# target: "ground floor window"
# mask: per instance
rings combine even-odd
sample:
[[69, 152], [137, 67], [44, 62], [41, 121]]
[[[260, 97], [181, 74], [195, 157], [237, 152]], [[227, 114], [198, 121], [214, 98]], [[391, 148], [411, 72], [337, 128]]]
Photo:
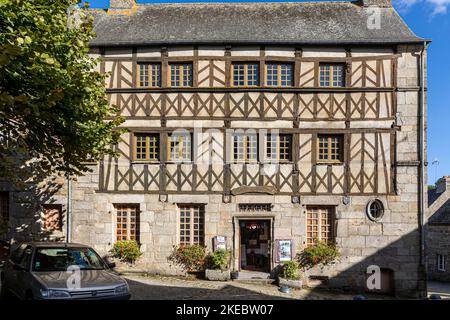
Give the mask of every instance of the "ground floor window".
[[47, 232], [60, 231], [62, 230], [62, 205], [58, 204], [46, 204], [42, 205], [43, 210], [42, 221], [42, 230]]
[[438, 254], [437, 257], [437, 267], [438, 271], [445, 271], [445, 256], [441, 254]]
[[180, 245], [204, 245], [204, 220], [205, 222], [204, 205], [178, 205], [179, 213], [179, 227]]
[[314, 245], [318, 241], [323, 241], [327, 243], [334, 243], [334, 234], [333, 230], [334, 214], [334, 209], [331, 207], [307, 207], [307, 246]]
[[7, 192], [0, 192], [0, 223], [7, 223], [9, 220], [9, 193]]
[[139, 243], [139, 205], [131, 204], [115, 204], [116, 214], [116, 241], [125, 240], [135, 240]]

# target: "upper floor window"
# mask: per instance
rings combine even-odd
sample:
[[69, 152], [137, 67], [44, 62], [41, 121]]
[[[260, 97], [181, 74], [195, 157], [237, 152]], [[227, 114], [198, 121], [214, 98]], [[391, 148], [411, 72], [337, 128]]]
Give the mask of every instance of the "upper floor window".
[[191, 150], [192, 142], [191, 144], [192, 139], [191, 134], [187, 132], [177, 132], [169, 135], [168, 140], [169, 140], [168, 147], [168, 161], [191, 161]]
[[343, 150], [342, 135], [319, 135], [317, 143], [317, 158], [318, 162], [343, 162]]
[[193, 85], [193, 70], [192, 63], [173, 63], [169, 65], [170, 67], [170, 82], [172, 87], [189, 87]]
[[345, 86], [345, 64], [320, 64], [320, 87], [341, 87]]
[[271, 63], [266, 65], [266, 82], [267, 86], [276, 86], [280, 87], [291, 86], [293, 85], [293, 64]]
[[271, 161], [287, 162], [291, 161], [292, 139], [292, 135], [288, 134], [281, 134], [277, 135], [266, 135], [266, 160]]
[[259, 86], [259, 63], [233, 63], [233, 86]]
[[155, 133], [143, 133], [141, 134], [135, 134], [134, 139], [134, 160], [153, 161], [159, 161], [159, 134]]
[[161, 65], [157, 63], [139, 63], [139, 86], [142, 87], [160, 87], [161, 85]]
[[235, 162], [257, 162], [258, 156], [258, 139], [257, 134], [234, 134], [233, 137], [233, 158]]

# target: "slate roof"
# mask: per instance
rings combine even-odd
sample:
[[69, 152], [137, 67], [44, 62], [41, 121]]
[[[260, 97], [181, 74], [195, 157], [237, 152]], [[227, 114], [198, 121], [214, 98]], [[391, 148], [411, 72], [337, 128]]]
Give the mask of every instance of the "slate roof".
[[381, 15], [381, 29], [368, 29], [367, 24], [368, 18], [373, 14], [357, 2], [314, 2], [280, 3], [243, 3], [181, 4], [153, 4], [139, 5], [137, 12], [131, 15], [114, 15], [101, 11], [92, 12], [95, 16], [94, 27], [97, 37], [91, 42], [91, 46], [161, 45], [166, 44], [269, 44], [372, 44], [415, 43], [425, 41], [412, 32], [392, 7], [379, 8]]
[[[450, 199], [449, 199], [440, 206], [429, 218], [428, 222], [430, 225], [437, 224], [441, 224], [450, 225]], [[449, 190], [443, 193], [437, 193], [436, 190], [438, 189], [431, 189], [433, 190], [428, 190], [428, 204], [429, 208], [439, 197], [445, 197], [447, 193], [448, 195]]]
[[431, 225], [450, 225], [450, 209], [446, 208], [446, 209], [439, 211], [434, 214], [429, 218], [428, 223]]

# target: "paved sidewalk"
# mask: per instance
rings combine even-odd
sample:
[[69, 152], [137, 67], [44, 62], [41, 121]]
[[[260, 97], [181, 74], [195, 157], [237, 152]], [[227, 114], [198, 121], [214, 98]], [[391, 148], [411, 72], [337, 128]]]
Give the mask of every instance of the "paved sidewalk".
[[[306, 289], [298, 290], [291, 289], [291, 292], [287, 294], [279, 292], [276, 285], [243, 282], [237, 281], [220, 282], [176, 277], [152, 276], [146, 277], [145, 276], [126, 276], [132, 296], [134, 300], [207, 300], [250, 300], [259, 299], [263, 300], [272, 299], [286, 299], [319, 300], [331, 299], [340, 300], [352, 300], [355, 294], [343, 294], [331, 291]], [[379, 299], [383, 297], [372, 297]]]

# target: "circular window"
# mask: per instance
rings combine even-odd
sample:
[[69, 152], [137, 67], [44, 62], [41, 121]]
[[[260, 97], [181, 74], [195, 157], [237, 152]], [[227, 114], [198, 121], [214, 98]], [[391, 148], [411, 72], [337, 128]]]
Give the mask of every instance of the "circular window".
[[384, 213], [384, 209], [383, 205], [381, 201], [377, 199], [370, 201], [367, 206], [367, 214], [370, 220], [374, 221], [378, 221], [383, 217]]

